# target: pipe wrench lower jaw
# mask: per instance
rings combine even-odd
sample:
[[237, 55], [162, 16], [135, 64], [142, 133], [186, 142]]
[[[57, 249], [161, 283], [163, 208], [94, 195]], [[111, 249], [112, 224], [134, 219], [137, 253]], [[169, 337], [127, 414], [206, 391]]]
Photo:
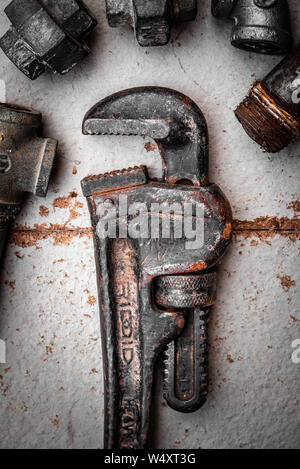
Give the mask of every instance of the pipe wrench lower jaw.
[[[178, 338], [182, 332], [188, 317], [187, 333], [182, 343], [186, 350], [176, 354], [178, 361], [186, 363], [186, 372], [195, 383], [192, 397], [179, 408], [183, 411], [191, 411], [202, 402], [204, 386], [199, 386], [206, 368], [204, 354], [206, 339], [205, 313], [193, 309], [194, 304], [203, 308], [212, 304], [214, 296], [214, 274], [194, 276], [193, 272], [213, 267], [225, 251], [231, 239], [231, 213], [222, 194], [216, 186], [198, 187], [149, 181], [146, 168], [139, 167], [98, 176], [91, 176], [82, 181], [83, 193], [87, 197], [93, 227], [102, 331], [106, 401], [106, 448], [146, 448], [148, 440], [153, 374], [158, 355], [162, 354], [168, 344], [178, 348]], [[204, 230], [207, 243], [187, 251], [185, 235], [180, 239], [153, 237], [148, 222], [154, 202], [163, 208], [167, 200], [178, 204], [187, 199], [191, 202], [202, 200], [207, 214]], [[163, 283], [166, 292], [165, 280], [168, 278], [176, 298], [175, 283], [183, 274], [188, 278], [180, 286], [184, 290], [179, 307], [176, 303], [171, 303], [172, 293], [169, 288], [165, 301], [163, 289], [158, 287]], [[155, 218], [161, 222], [165, 215], [158, 210]], [[191, 349], [195, 352], [191, 360]], [[134, 217], [136, 209], [139, 217]], [[180, 373], [176, 372], [175, 381]], [[220, 214], [220, 205], [224, 208]]]

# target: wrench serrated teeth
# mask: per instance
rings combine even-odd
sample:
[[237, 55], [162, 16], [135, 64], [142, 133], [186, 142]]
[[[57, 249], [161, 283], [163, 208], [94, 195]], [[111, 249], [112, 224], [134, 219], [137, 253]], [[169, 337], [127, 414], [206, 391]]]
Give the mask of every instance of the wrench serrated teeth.
[[157, 139], [164, 139], [168, 137], [170, 132], [170, 126], [165, 120], [159, 119], [142, 119], [108, 118], [88, 118], [84, 121], [83, 128], [83, 133], [87, 135], [104, 135], [137, 136], [146, 136]]
[[168, 345], [165, 349], [163, 353], [163, 367], [162, 371], [163, 383], [163, 396], [167, 401], [168, 394], [169, 382], [171, 365], [170, 361], [171, 357], [170, 345]]
[[97, 192], [106, 192], [112, 189], [115, 189], [146, 184], [148, 180], [148, 175], [146, 167], [142, 165], [143, 166], [129, 168], [121, 170], [118, 170], [98, 175], [90, 176], [87, 177], [81, 181], [82, 189], [85, 197], [89, 197], [92, 193]]

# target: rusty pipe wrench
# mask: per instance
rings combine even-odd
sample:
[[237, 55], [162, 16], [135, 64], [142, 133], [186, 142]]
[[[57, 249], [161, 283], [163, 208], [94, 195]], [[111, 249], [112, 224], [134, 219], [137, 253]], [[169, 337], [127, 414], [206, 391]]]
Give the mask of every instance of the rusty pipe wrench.
[[[147, 169], [143, 166], [101, 175], [89, 176], [82, 181], [83, 194], [87, 197], [93, 227], [102, 330], [105, 386], [105, 448], [145, 448], [148, 444], [149, 426], [153, 373], [156, 360], [170, 342], [177, 343], [178, 337], [193, 318], [194, 322], [176, 349], [176, 357], [171, 358], [170, 365], [191, 370], [192, 376], [190, 382], [201, 380], [201, 354], [194, 352], [194, 341], [201, 332], [202, 311], [210, 306], [214, 293], [214, 270], [230, 242], [232, 231], [232, 219], [229, 203], [219, 188], [208, 182], [208, 138], [206, 120], [197, 105], [186, 96], [173, 90], [155, 87], [142, 87], [119, 92], [96, 104], [86, 115], [83, 122], [83, 133], [87, 135], [113, 134], [130, 135], [145, 135], [154, 139], [160, 151], [163, 165], [163, 178], [157, 181], [149, 180]], [[180, 232], [180, 226], [189, 222], [199, 224], [203, 229], [203, 238], [195, 245], [189, 245], [188, 240], [192, 238], [186, 230]], [[175, 395], [178, 410], [185, 410], [185, 396]], [[166, 235], [162, 234], [164, 223], [171, 227]], [[202, 393], [196, 382], [192, 391]], [[183, 375], [175, 369], [174, 380]], [[177, 384], [169, 381], [170, 387]], [[191, 310], [195, 313], [189, 318]]]
[[41, 197], [45, 197], [47, 192], [51, 172], [55, 156], [57, 145], [57, 141], [49, 138], [41, 138], [39, 135], [42, 122], [42, 115], [38, 112], [29, 108], [20, 107], [15, 105], [0, 103], [0, 258], [2, 253], [9, 224], [20, 212], [25, 193], [30, 192]]

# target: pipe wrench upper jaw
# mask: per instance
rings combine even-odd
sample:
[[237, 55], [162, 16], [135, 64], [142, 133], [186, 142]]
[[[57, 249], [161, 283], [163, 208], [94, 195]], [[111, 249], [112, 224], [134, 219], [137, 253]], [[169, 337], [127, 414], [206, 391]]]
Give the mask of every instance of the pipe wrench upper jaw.
[[96, 193], [104, 193], [118, 190], [123, 188], [143, 185], [148, 183], [148, 172], [146, 166], [140, 165], [142, 166], [125, 169], [118, 171], [114, 171], [98, 175], [93, 176], [89, 176], [85, 178], [81, 181], [81, 185], [84, 197], [90, 197]]

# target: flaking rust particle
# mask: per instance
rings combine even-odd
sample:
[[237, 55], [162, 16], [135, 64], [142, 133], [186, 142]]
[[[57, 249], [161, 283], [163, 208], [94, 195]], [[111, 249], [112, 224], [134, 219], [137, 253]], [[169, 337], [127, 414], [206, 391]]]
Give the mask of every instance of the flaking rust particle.
[[88, 303], [92, 306], [96, 304], [96, 298], [93, 296], [89, 296], [88, 301]]
[[49, 209], [43, 205], [41, 205], [39, 209], [39, 213], [41, 217], [48, 217], [50, 213]]
[[155, 146], [153, 143], [149, 142], [147, 142], [144, 146], [144, 147], [148, 153], [149, 152], [154, 151], [156, 147]]
[[287, 203], [287, 209], [292, 209], [294, 212], [294, 217], [297, 217], [300, 212], [300, 201], [298, 200], [293, 200], [295, 201], [291, 201], [288, 205]]
[[31, 229], [24, 226], [19, 226], [10, 234], [9, 243], [23, 248], [34, 247], [38, 248], [39, 246], [38, 242], [52, 238], [55, 246], [62, 245], [69, 246], [75, 237], [92, 239], [92, 230], [89, 228], [67, 229], [64, 225], [57, 225], [50, 224], [49, 228], [42, 226], [38, 227], [38, 224], [35, 229]]
[[69, 208], [74, 198], [78, 197], [78, 195], [76, 192], [72, 191], [73, 192], [70, 192], [68, 196], [65, 196], [59, 197], [54, 200], [53, 205], [54, 209], [56, 208], [60, 208], [64, 209]]
[[289, 292], [290, 288], [296, 285], [296, 282], [290, 278], [292, 277], [288, 275], [283, 276], [277, 275], [277, 278], [280, 279], [282, 288], [285, 292]]

